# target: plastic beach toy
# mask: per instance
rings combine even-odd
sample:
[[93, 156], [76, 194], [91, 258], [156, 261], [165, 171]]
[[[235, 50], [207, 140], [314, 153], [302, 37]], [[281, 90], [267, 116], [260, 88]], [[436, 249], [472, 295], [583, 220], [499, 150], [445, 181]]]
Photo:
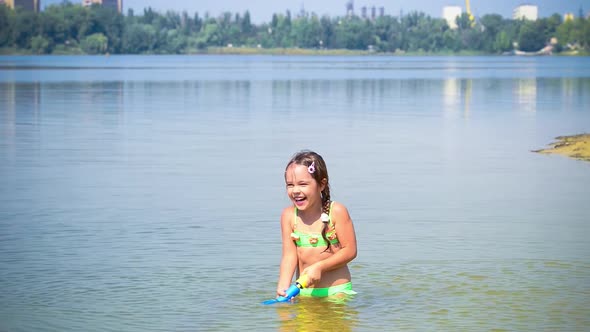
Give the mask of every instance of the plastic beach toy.
[[294, 284], [289, 287], [286, 291], [286, 296], [278, 296], [277, 298], [269, 300], [262, 302], [266, 305], [282, 302], [289, 302], [293, 298], [299, 294], [301, 289], [307, 287], [308, 279], [306, 275], [302, 275], [301, 277], [296, 280]]

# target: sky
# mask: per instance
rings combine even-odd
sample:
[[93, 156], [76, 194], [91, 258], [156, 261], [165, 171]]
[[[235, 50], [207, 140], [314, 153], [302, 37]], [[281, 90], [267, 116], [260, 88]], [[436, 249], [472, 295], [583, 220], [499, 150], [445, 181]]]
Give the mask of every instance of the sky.
[[[197, 11], [201, 17], [206, 13], [215, 18], [224, 12], [238, 13], [242, 14], [249, 10], [252, 22], [256, 24], [270, 22], [274, 13], [284, 13], [289, 9], [294, 17], [302, 8], [308, 12], [313, 12], [321, 16], [325, 14], [331, 17], [344, 16], [346, 11], [346, 3], [350, 0], [255, 0], [251, 1], [243, 0], [123, 0], [124, 14], [130, 7], [138, 14], [142, 13], [144, 8], [150, 7], [159, 12], [170, 10], [177, 12], [187, 11], [191, 16]], [[585, 13], [590, 12], [590, 0], [470, 0], [471, 11], [476, 16], [482, 16], [486, 14], [499, 14], [504, 17], [510, 18], [515, 7], [522, 4], [530, 4], [538, 6], [539, 17], [547, 17], [555, 13], [563, 14], [567, 12], [578, 14], [581, 7]], [[414, 11], [423, 12], [433, 17], [442, 17], [442, 7], [450, 5], [465, 8], [465, 0], [353, 0], [355, 13], [360, 15], [361, 7], [384, 7], [386, 15], [399, 16], [401, 10], [404, 14]], [[59, 3], [63, 0], [41, 0], [44, 7], [53, 3]], [[82, 0], [68, 0], [73, 3], [82, 2]]]

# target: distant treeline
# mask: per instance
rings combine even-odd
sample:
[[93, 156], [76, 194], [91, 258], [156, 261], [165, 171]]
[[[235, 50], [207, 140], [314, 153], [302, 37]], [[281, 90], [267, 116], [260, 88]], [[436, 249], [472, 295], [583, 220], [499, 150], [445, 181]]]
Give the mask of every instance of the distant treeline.
[[288, 11], [284, 14], [274, 14], [270, 22], [257, 25], [251, 22], [249, 11], [242, 14], [225, 13], [217, 17], [204, 16], [173, 12], [159, 13], [147, 7], [140, 16], [130, 10], [125, 16], [111, 9], [95, 5], [90, 7], [66, 2], [50, 6], [40, 13], [17, 9], [13, 10], [0, 3], [0, 53], [63, 54], [180, 54], [203, 52], [212, 47], [222, 47], [268, 49], [280, 48], [370, 50], [377, 52], [399, 52], [450, 53], [466, 52], [496, 54], [514, 50], [527, 51], [537, 51], [547, 45], [551, 40], [556, 41], [554, 52], [574, 48], [587, 52], [590, 48], [590, 20], [581, 16], [565, 22], [559, 14], [533, 21], [506, 19], [496, 14], [487, 14], [473, 23], [466, 13], [457, 18], [458, 29], [450, 29], [445, 19], [430, 17], [418, 11], [400, 17], [384, 16], [371, 20], [358, 17], [320, 17], [314, 14], [294, 17]]

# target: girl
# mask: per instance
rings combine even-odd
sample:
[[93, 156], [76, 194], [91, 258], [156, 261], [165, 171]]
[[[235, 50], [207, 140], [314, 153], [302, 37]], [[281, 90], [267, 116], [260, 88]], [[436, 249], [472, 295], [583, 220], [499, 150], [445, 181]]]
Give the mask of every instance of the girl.
[[352, 290], [351, 275], [347, 264], [357, 256], [356, 237], [352, 221], [345, 206], [339, 203], [331, 202], [327, 167], [322, 157], [317, 153], [305, 150], [294, 155], [287, 165], [285, 175], [287, 194], [293, 205], [284, 209], [281, 218], [282, 254], [277, 291], [277, 296], [285, 296], [285, 290], [289, 288], [294, 274], [307, 276], [307, 288], [302, 289], [300, 295], [322, 297], [340, 293], [355, 294]]

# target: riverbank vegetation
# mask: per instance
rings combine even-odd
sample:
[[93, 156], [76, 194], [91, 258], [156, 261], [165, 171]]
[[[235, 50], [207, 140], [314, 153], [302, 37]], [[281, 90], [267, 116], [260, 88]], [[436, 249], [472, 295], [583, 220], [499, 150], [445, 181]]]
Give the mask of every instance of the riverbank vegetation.
[[196, 54], [200, 53], [229, 54], [356, 54], [501, 54], [515, 51], [535, 52], [552, 43], [552, 53], [588, 55], [590, 50], [590, 19], [579, 15], [576, 19], [564, 21], [559, 13], [535, 21], [506, 19], [496, 14], [483, 15], [474, 25], [466, 14], [457, 19], [458, 28], [452, 30], [444, 19], [434, 18], [416, 11], [399, 17], [384, 15], [373, 20], [356, 17], [332, 17], [307, 14], [293, 17], [290, 12], [273, 15], [269, 23], [252, 24], [249, 12], [241, 14], [224, 13], [217, 17], [205, 15], [172, 12], [160, 13], [148, 8], [138, 15], [130, 9], [125, 16], [111, 9], [95, 5], [90, 7], [64, 2], [58, 5], [51, 5], [39, 13], [19, 9], [13, 10], [0, 3], [0, 54]]

